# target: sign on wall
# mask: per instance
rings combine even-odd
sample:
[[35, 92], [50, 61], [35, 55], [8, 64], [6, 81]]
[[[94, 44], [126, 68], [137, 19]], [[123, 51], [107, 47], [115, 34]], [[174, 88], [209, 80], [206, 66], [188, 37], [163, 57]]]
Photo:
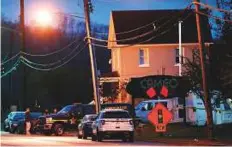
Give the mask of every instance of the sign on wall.
[[188, 79], [184, 77], [175, 76], [161, 75], [156, 75], [154, 76], [149, 76], [137, 78], [132, 78], [130, 82], [128, 84], [126, 88], [127, 92], [132, 95], [133, 98], [149, 98], [154, 97], [152, 98], [161, 97], [181, 97], [187, 93], [191, 87], [190, 88], [190, 83]]

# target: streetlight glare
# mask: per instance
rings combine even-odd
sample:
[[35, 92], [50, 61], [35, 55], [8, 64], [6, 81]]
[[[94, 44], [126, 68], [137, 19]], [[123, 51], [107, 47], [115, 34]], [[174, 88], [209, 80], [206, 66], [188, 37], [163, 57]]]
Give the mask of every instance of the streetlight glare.
[[52, 25], [53, 21], [52, 20], [52, 13], [46, 10], [41, 10], [37, 12], [35, 16], [36, 23], [41, 26], [47, 26]]

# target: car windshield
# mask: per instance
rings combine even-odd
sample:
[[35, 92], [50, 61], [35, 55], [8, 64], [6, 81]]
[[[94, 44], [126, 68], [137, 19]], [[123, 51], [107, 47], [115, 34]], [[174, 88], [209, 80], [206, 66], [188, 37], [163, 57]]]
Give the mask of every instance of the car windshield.
[[90, 121], [94, 121], [96, 119], [97, 115], [92, 115], [88, 117], [89, 122]]
[[40, 117], [42, 114], [43, 113], [38, 113], [40, 112], [36, 113], [31, 113], [31, 117], [35, 119]]
[[124, 111], [118, 112], [119, 111], [115, 112], [107, 112], [103, 113], [103, 116], [101, 117], [106, 118], [130, 118], [130, 115], [126, 112], [122, 112]]
[[65, 107], [58, 112], [58, 114], [64, 114], [70, 112], [73, 107], [72, 105], [69, 105]]
[[23, 113], [15, 113], [12, 115], [12, 119], [15, 120], [20, 119], [24, 119], [25, 117], [25, 113], [21, 112]]
[[135, 110], [140, 110], [142, 106], [144, 106], [145, 103], [143, 102], [141, 103], [139, 103], [135, 108]]

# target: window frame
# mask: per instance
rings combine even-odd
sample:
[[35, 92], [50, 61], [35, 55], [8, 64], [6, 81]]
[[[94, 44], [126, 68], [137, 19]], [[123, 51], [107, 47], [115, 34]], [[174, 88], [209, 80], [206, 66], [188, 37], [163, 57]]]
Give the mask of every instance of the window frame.
[[[138, 52], [139, 56], [138, 58], [139, 60], [139, 67], [149, 67], [150, 66], [149, 61], [149, 48], [139, 48], [139, 54]], [[143, 58], [143, 62], [145, 63], [141, 63], [141, 58]], [[143, 56], [141, 56], [141, 51], [143, 51]]]

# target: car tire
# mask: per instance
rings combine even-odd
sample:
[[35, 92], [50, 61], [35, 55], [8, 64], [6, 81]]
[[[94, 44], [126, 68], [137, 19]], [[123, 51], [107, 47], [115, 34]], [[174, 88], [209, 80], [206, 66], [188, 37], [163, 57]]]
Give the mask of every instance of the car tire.
[[43, 134], [47, 136], [50, 136], [52, 134], [51, 131], [44, 131]]
[[54, 131], [56, 136], [62, 136], [64, 133], [64, 128], [62, 124], [56, 124], [54, 127]]
[[92, 137], [92, 141], [96, 141], [97, 139], [96, 135], [93, 134]]
[[4, 130], [5, 132], [9, 132], [9, 128], [6, 128], [6, 125], [4, 123]]
[[23, 134], [23, 132], [18, 126], [15, 131], [16, 134]]
[[102, 142], [103, 136], [102, 138], [103, 134], [101, 132], [97, 132], [97, 140], [100, 142]]
[[129, 142], [134, 142], [134, 133], [131, 133], [128, 139], [129, 139]]

